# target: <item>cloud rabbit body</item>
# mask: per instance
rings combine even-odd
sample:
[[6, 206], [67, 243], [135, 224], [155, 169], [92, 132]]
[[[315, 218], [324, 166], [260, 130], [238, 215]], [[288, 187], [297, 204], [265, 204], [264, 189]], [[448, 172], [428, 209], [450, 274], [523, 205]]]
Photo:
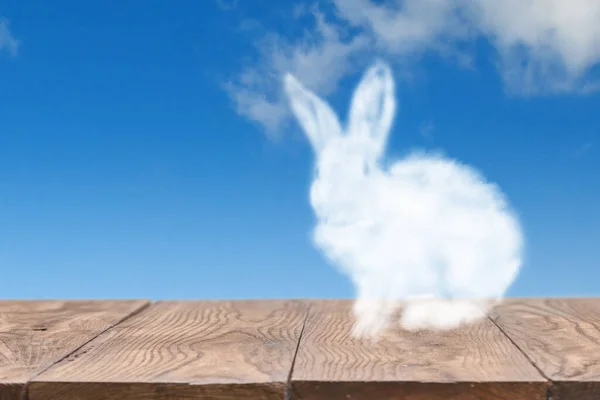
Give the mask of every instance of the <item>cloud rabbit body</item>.
[[[486, 312], [486, 304], [475, 299], [501, 299], [515, 278], [521, 265], [523, 239], [519, 223], [499, 188], [485, 180], [475, 169], [439, 154], [413, 153], [384, 168], [382, 159], [395, 114], [395, 86], [390, 67], [379, 60], [366, 71], [352, 97], [347, 127], [343, 130], [337, 117], [329, 105], [305, 87], [291, 74], [284, 75], [284, 87], [292, 110], [311, 143], [316, 155], [315, 173], [310, 192], [310, 201], [318, 220], [313, 236], [315, 243], [330, 261], [352, 279], [357, 289], [357, 299], [353, 308], [357, 319], [353, 332], [358, 335], [375, 335], [387, 326], [399, 300], [408, 301], [401, 322], [405, 329], [438, 328], [452, 328], [481, 316]], [[423, 298], [439, 299], [424, 302]]]

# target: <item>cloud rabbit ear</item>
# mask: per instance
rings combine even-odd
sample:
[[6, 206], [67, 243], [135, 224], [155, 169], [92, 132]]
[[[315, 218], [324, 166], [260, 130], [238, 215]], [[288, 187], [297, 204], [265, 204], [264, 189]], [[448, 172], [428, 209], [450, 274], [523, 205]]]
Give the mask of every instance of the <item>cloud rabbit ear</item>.
[[334, 137], [341, 134], [341, 129], [339, 121], [336, 115], [328, 104], [306, 88], [292, 75], [288, 73], [284, 77], [284, 88], [290, 103], [292, 110], [316, 151], [321, 150], [324, 145]]
[[394, 117], [396, 105], [395, 100], [395, 85], [390, 67], [382, 61], [378, 61], [371, 67], [367, 70], [355, 91], [352, 100], [350, 110], [348, 131], [350, 135], [363, 136], [367, 136], [374, 140], [374, 144], [379, 152], [382, 150], [390, 130]]

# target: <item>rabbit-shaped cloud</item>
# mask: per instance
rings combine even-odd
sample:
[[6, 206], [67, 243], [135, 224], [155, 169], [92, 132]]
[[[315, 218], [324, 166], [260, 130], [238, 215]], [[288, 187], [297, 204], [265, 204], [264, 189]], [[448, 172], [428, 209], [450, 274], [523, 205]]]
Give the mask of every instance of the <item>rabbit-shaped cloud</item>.
[[351, 277], [358, 291], [353, 311], [356, 317], [353, 333], [359, 336], [373, 336], [388, 325], [391, 316], [401, 303], [405, 305], [400, 324], [410, 330], [429, 328], [451, 329], [485, 315], [491, 303], [499, 301], [515, 278], [521, 265], [523, 239], [518, 221], [498, 188], [488, 182], [474, 169], [438, 154], [414, 153], [384, 169], [381, 160], [394, 117], [396, 105], [394, 81], [389, 66], [378, 60], [365, 74], [353, 95], [347, 127], [343, 131], [335, 114], [328, 105], [289, 74], [284, 75], [284, 85], [292, 110], [313, 146], [316, 156], [315, 177], [310, 190], [310, 201], [318, 220], [313, 236], [314, 242], [331, 262]]

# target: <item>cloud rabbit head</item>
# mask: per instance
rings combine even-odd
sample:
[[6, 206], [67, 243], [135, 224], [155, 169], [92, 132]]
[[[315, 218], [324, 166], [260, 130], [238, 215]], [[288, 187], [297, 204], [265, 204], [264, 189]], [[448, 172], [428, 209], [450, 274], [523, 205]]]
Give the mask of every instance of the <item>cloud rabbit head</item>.
[[366, 72], [354, 92], [351, 102], [346, 129], [342, 130], [338, 117], [327, 103], [307, 88], [289, 73], [284, 76], [284, 87], [292, 110], [310, 142], [316, 154], [319, 171], [323, 173], [335, 168], [353, 169], [361, 173], [373, 168], [385, 149], [386, 142], [393, 122], [396, 107], [394, 93], [395, 87], [391, 71], [388, 65], [378, 60]]

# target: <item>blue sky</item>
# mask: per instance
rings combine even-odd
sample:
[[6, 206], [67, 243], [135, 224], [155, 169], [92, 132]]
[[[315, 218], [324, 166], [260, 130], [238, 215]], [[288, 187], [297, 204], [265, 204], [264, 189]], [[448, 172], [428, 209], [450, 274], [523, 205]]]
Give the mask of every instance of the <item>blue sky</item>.
[[[50, 3], [23, 1], [2, 4], [0, 32], [0, 270], [1, 298], [182, 298], [352, 297], [352, 284], [327, 263], [308, 238], [315, 221], [308, 200], [314, 155], [281, 98], [278, 78], [289, 70], [326, 98], [342, 116], [346, 111], [349, 97], [364, 68], [379, 56], [393, 64], [400, 105], [386, 155], [396, 159], [414, 148], [435, 149], [476, 167], [501, 187], [520, 216], [526, 237], [526, 262], [508, 294], [512, 296], [600, 296], [600, 219], [599, 86], [595, 84], [599, 55], [600, 31], [585, 18], [600, 14], [593, 0], [585, 13], [569, 10], [530, 20], [516, 2], [504, 8], [526, 20], [520, 27], [508, 24], [493, 8], [477, 10], [468, 22], [447, 18], [460, 12], [429, 0], [418, 8], [412, 0], [396, 4], [358, 0], [312, 3], [205, 1], [167, 1], [103, 3], [60, 0]], [[379, 7], [390, 7], [382, 21]]]

